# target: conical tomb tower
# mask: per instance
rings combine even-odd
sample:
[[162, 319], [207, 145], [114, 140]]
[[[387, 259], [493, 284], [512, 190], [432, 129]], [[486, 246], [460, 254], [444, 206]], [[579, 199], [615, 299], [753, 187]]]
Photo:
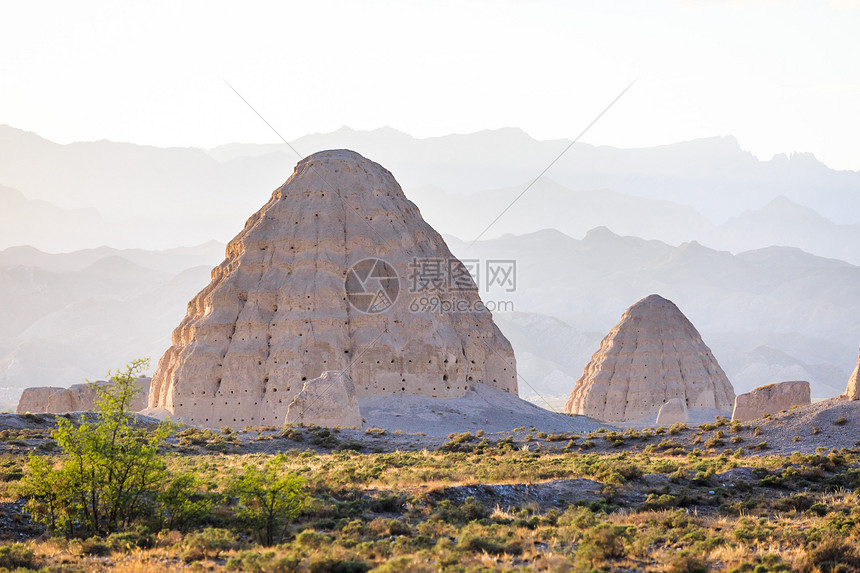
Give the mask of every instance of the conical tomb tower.
[[576, 383], [565, 406], [565, 412], [584, 415], [607, 421], [625, 421], [636, 420], [657, 413], [663, 404], [674, 398], [682, 399], [687, 408], [732, 410], [735, 396], [732, 385], [696, 329], [675, 304], [657, 295], [649, 295], [626, 310], [620, 321], [601, 342], [600, 347], [585, 368], [583, 375]]
[[514, 352], [480, 301], [477, 287], [442, 239], [424, 220], [388, 170], [352, 151], [337, 150], [317, 153], [299, 161], [292, 176], [246, 224], [244, 229], [227, 246], [225, 260], [212, 271], [212, 282], [189, 303], [186, 317], [172, 334], [172, 346], [161, 358], [151, 386], [149, 408], [159, 408], [188, 423], [210, 427], [282, 424], [292, 398], [302, 389], [303, 382], [331, 370], [347, 371], [359, 395], [408, 393], [436, 397], [462, 397], [472, 383], [482, 383], [510, 392], [517, 393]]

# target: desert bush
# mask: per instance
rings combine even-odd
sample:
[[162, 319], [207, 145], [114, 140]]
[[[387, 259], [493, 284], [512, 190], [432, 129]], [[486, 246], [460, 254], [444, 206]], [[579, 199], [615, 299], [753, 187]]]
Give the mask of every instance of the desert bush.
[[139, 526], [132, 530], [114, 533], [108, 536], [105, 543], [112, 551], [130, 551], [136, 549], [144, 549], [154, 547], [156, 543], [156, 538], [145, 527]]
[[740, 565], [729, 570], [729, 573], [781, 573], [791, 571], [790, 567], [782, 561], [778, 555], [771, 553], [766, 553], [760, 556], [757, 556], [749, 562]]
[[314, 529], [307, 529], [296, 535], [295, 543], [300, 547], [308, 549], [316, 549], [331, 541], [330, 537], [326, 535], [313, 530]]
[[304, 478], [283, 470], [287, 458], [283, 453], [266, 460], [261, 468], [251, 465], [247, 466], [240, 475], [232, 480], [228, 487], [228, 493], [238, 498], [239, 505], [237, 516], [256, 530], [265, 545], [272, 545], [281, 539], [285, 526], [298, 516], [305, 502], [306, 496]]
[[162, 526], [168, 529], [182, 529], [192, 526], [196, 526], [207, 520], [212, 513], [213, 501], [211, 497], [201, 493], [201, 485], [196, 477], [190, 474], [179, 474], [172, 478], [158, 496], [159, 515]]
[[217, 528], [207, 528], [199, 532], [194, 532], [185, 536], [181, 544], [181, 558], [187, 562], [197, 561], [217, 557], [223, 553], [241, 546], [235, 534], [229, 530]]
[[849, 543], [843, 538], [835, 536], [830, 536], [808, 549], [805, 553], [795, 564], [796, 569], [803, 572], [820, 571], [824, 573], [833, 572], [847, 572], [860, 570], [860, 554], [855, 544]]
[[496, 555], [503, 554], [518, 555], [523, 552], [521, 544], [517, 542], [507, 543], [488, 535], [481, 535], [467, 531], [460, 536], [457, 542], [457, 548], [462, 551], [473, 553], [486, 553]]
[[298, 570], [301, 559], [293, 555], [289, 554], [281, 555], [272, 550], [263, 552], [252, 550], [241, 550], [236, 555], [229, 558], [226, 564], [227, 571], [241, 571], [251, 573], [292, 573]]
[[32, 549], [21, 543], [8, 543], [0, 545], [0, 569], [15, 570], [22, 568], [29, 570], [37, 567], [37, 563], [34, 552]]
[[151, 506], [160, 482], [164, 478], [165, 465], [158, 451], [170, 433], [172, 427], [164, 422], [151, 432], [137, 426], [129, 414], [129, 405], [138, 391], [135, 381], [148, 365], [148, 359], [139, 359], [110, 375], [111, 385], [94, 387], [99, 396], [97, 400], [97, 418], [94, 422], [82, 413], [77, 426], [69, 419], [58, 417], [58, 430], [52, 433], [63, 453], [58, 463], [49, 458], [31, 455], [27, 465], [27, 475], [21, 482], [19, 494], [28, 499], [27, 507], [35, 519], [54, 529], [72, 533], [78, 528], [91, 535], [103, 535], [127, 526]]
[[322, 558], [318, 557], [311, 560], [308, 564], [308, 569], [310, 573], [365, 573], [371, 569], [370, 565], [358, 559], [348, 559]]
[[669, 435], [675, 435], [680, 433], [683, 431], [688, 429], [688, 425], [684, 423], [674, 423], [669, 429]]
[[682, 551], [670, 561], [667, 571], [669, 573], [707, 573], [711, 570], [703, 557], [690, 551]]
[[576, 553], [576, 559], [579, 564], [589, 570], [598, 566], [603, 560], [621, 558], [625, 556], [625, 548], [624, 543], [632, 534], [627, 527], [602, 523], [585, 531]]
[[453, 524], [463, 524], [488, 517], [490, 513], [487, 509], [476, 501], [474, 497], [469, 497], [461, 505], [456, 505], [447, 500], [443, 500], [437, 504], [435, 508], [430, 515], [431, 518]]
[[337, 448], [340, 442], [332, 433], [333, 432], [329, 428], [315, 427], [310, 430], [311, 435], [310, 440], [311, 444], [322, 448], [331, 449]]

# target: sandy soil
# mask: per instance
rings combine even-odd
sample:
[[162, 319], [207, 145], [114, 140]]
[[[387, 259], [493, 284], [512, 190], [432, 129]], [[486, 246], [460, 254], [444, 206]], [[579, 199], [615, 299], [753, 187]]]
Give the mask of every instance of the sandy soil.
[[449, 399], [432, 398], [412, 395], [377, 396], [360, 400], [359, 405], [367, 427], [379, 427], [391, 432], [422, 433], [428, 436], [446, 436], [452, 433], [483, 431], [489, 433], [509, 432], [519, 427], [535, 428], [539, 431], [550, 433], [586, 433], [609, 425], [584, 416], [570, 416], [549, 411], [511, 394], [480, 384], [476, 384], [463, 398]]

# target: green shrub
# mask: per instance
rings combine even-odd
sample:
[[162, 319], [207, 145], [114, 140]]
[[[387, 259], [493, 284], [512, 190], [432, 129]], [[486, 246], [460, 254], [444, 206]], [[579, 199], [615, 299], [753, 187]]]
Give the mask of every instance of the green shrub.
[[300, 547], [310, 549], [316, 549], [320, 547], [324, 544], [330, 541], [330, 537], [324, 534], [318, 532], [312, 529], [307, 529], [302, 531], [296, 536], [295, 543]]
[[34, 551], [25, 545], [20, 543], [12, 543], [10, 544], [4, 544], [0, 545], [0, 568], [14, 570], [19, 568], [34, 569], [37, 567]]
[[184, 529], [190, 526], [196, 526], [207, 520], [211, 515], [213, 503], [211, 499], [200, 492], [201, 485], [196, 477], [190, 474], [181, 474], [174, 477], [158, 495], [159, 514], [165, 528], [170, 529]]
[[111, 546], [106, 543], [104, 539], [97, 537], [91, 537], [82, 541], [80, 547], [80, 551], [82, 555], [99, 556], [104, 556], [109, 555], [112, 551]]
[[441, 500], [430, 514], [431, 519], [435, 519], [456, 525], [463, 524], [485, 518], [489, 516], [489, 511], [472, 497], [468, 497], [461, 505], [456, 505], [447, 500]]
[[341, 560], [329, 558], [314, 558], [308, 565], [308, 569], [310, 573], [365, 573], [371, 569], [371, 566], [364, 562], [356, 559]]
[[840, 537], [827, 537], [807, 551], [800, 561], [798, 569], [802, 571], [843, 572], [855, 571], [860, 570], [860, 555], [857, 548]]
[[316, 446], [327, 449], [333, 449], [339, 446], [339, 440], [334, 436], [329, 428], [315, 427], [310, 430], [311, 434], [310, 443]]
[[229, 571], [242, 571], [250, 573], [292, 573], [298, 571], [301, 559], [293, 555], [279, 555], [274, 551], [268, 551], [262, 552], [251, 550], [243, 550], [234, 555], [227, 561], [226, 568]]
[[607, 559], [617, 559], [625, 556], [625, 540], [629, 538], [631, 534], [627, 527], [602, 523], [585, 531], [581, 542], [576, 553], [576, 560], [583, 566], [588, 569], [599, 566], [600, 562]]
[[133, 530], [110, 534], [105, 541], [106, 545], [113, 551], [129, 551], [135, 549], [141, 549], [150, 548], [155, 545], [155, 539], [153, 535], [143, 527], [139, 527]]
[[517, 555], [523, 552], [520, 544], [516, 543], [505, 543], [484, 535], [477, 535], [470, 532], [466, 532], [458, 538], [457, 548], [463, 551], [474, 553], [487, 552], [485, 553], [498, 555], [506, 553], [512, 555]]
[[46, 524], [49, 528], [70, 533], [79, 528], [92, 535], [103, 535], [126, 527], [146, 511], [164, 475], [165, 465], [158, 451], [171, 431], [170, 424], [162, 423], [154, 430], [148, 430], [135, 424], [129, 413], [129, 405], [138, 391], [136, 380], [148, 365], [148, 359], [138, 359], [121, 370], [110, 374], [111, 385], [93, 385], [97, 395], [97, 421], [82, 414], [77, 425], [66, 418], [58, 417], [58, 428], [52, 435], [65, 454], [56, 466], [52, 458], [31, 454], [27, 466], [27, 475], [20, 483], [19, 495], [28, 499], [27, 508], [36, 521]]
[[232, 479], [228, 487], [228, 493], [238, 498], [239, 503], [237, 516], [257, 531], [264, 545], [272, 545], [280, 540], [287, 524], [296, 518], [304, 505], [306, 497], [305, 486], [305, 479], [282, 469], [286, 465], [287, 459], [283, 453], [266, 459], [261, 468], [251, 465], [247, 466], [240, 475]]
[[226, 529], [214, 528], [207, 528], [200, 532], [196, 532], [186, 535], [181, 544], [182, 549], [181, 554], [182, 559], [188, 562], [203, 560], [220, 556], [224, 552], [238, 548], [239, 544], [234, 533]]
[[667, 570], [668, 573], [706, 573], [710, 570], [706, 561], [700, 556], [688, 551], [683, 551], [672, 559]]

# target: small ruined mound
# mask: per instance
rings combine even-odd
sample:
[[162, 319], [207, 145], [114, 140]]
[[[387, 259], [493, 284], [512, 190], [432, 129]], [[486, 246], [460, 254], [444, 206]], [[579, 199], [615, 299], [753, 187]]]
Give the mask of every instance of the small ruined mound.
[[[300, 161], [291, 177], [246, 224], [244, 229], [227, 245], [225, 261], [212, 271], [212, 282], [189, 303], [187, 315], [173, 333], [171, 348], [162, 356], [153, 379], [149, 409], [164, 412], [190, 424], [212, 427], [283, 424], [288, 406], [308, 380], [318, 378], [323, 371], [344, 370], [353, 382], [358, 396], [414, 394], [438, 398], [463, 396], [471, 383], [483, 383], [514, 394], [518, 393], [513, 350], [481, 303], [477, 287], [441, 238], [423, 219], [389, 171], [353, 151], [339, 150], [319, 152]], [[421, 261], [438, 262], [444, 269], [460, 273], [456, 287], [434, 295], [445, 298], [456, 312], [440, 312], [438, 305], [418, 305], [410, 287], [428, 288], [424, 282], [411, 283]], [[375, 266], [358, 272], [352, 265], [370, 259], [380, 259], [396, 272], [400, 284]], [[359, 286], [371, 278], [384, 285], [365, 294], [347, 293], [346, 285]]]
[[347, 374], [342, 371], [326, 371], [319, 377], [304, 383], [302, 391], [297, 394], [288, 407], [286, 418], [286, 423], [324, 426], [329, 427], [343, 427], [362, 428], [362, 418], [354, 385]]
[[657, 426], [672, 425], [678, 423], [686, 423], [690, 421], [689, 412], [686, 405], [686, 401], [680, 398], [673, 398], [660, 407], [656, 420]]
[[846, 390], [846, 396], [851, 400], [860, 400], [860, 357], [858, 357], [858, 363], [853, 372], [849, 380]]
[[[113, 383], [105, 381], [98, 381], [91, 384], [76, 384], [68, 388], [56, 387], [33, 387], [24, 389], [16, 409], [17, 414], [32, 413], [62, 413], [95, 410], [97, 400], [99, 396], [96, 386], [105, 386]], [[147, 377], [139, 377], [136, 382], [139, 391], [129, 406], [129, 411], [138, 412], [147, 407], [149, 390], [151, 379]]]
[[599, 350], [593, 355], [573, 389], [565, 407], [565, 412], [584, 415], [602, 420], [623, 422], [643, 419], [658, 412], [662, 405], [673, 398], [681, 398], [689, 409], [705, 410], [714, 409], [728, 412], [732, 409], [735, 396], [732, 386], [716, 359], [695, 328], [674, 303], [656, 295], [650, 295], [627, 309], [620, 321], [601, 342]]
[[810, 387], [809, 381], [788, 381], [759, 387], [749, 392], [736, 397], [731, 421], [746, 421], [759, 418], [766, 414], [773, 414], [798, 406], [803, 406], [811, 404]]

